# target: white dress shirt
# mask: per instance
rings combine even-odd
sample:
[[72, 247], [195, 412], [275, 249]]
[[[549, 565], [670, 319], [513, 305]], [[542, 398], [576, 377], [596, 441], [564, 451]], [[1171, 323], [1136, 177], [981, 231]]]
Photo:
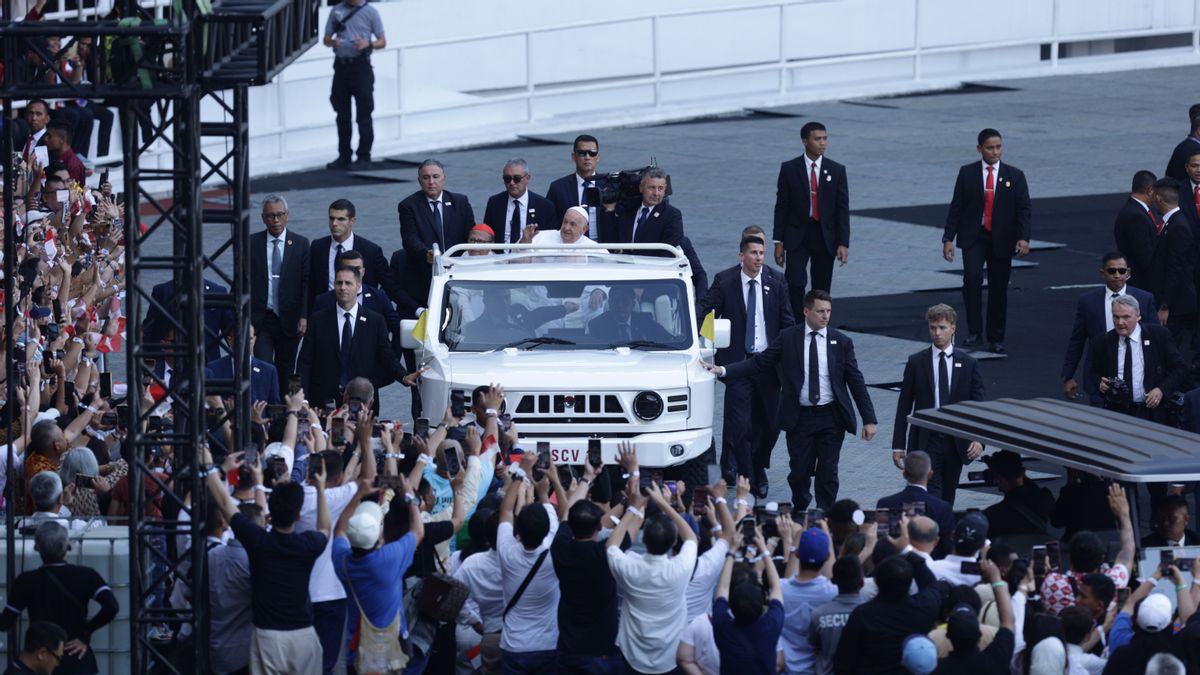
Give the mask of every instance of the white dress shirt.
[[[1133, 347], [1132, 352], [1132, 398], [1135, 403], [1145, 403], [1144, 376], [1144, 358], [1140, 324], [1137, 324], [1129, 337]], [[1126, 344], [1126, 339], [1118, 335], [1117, 372], [1117, 379], [1124, 379], [1124, 364]]]
[[946, 580], [955, 585], [960, 585], [964, 584], [972, 587], [980, 583], [981, 578], [980, 574], [962, 574], [961, 569], [962, 562], [977, 562], [977, 556], [964, 556], [949, 554], [944, 559], [927, 562], [927, 566], [938, 580]]
[[[685, 541], [678, 555], [645, 555], [638, 557], [628, 555], [615, 546], [607, 547], [608, 564], [624, 603], [620, 617], [617, 647], [636, 671], [657, 673], [671, 671], [676, 665], [676, 652], [679, 639], [687, 625], [685, 590], [697, 560], [697, 546], [694, 540]], [[549, 613], [552, 617], [556, 614], [552, 609]]]
[[352, 337], [357, 328], [356, 324], [360, 306], [356, 301], [355, 305], [348, 310], [343, 308], [339, 305], [336, 309], [337, 321], [337, 333], [339, 341], [339, 349], [341, 346], [341, 337], [346, 316], [350, 315], [351, 337]]
[[710, 549], [698, 557], [697, 562], [685, 591], [688, 623], [698, 617], [703, 617], [711, 611], [715, 589], [724, 565], [725, 556], [729, 551], [728, 541], [722, 539], [716, 539]]
[[333, 290], [334, 284], [334, 279], [336, 267], [335, 262], [337, 254], [337, 247], [339, 244], [343, 247], [343, 251], [353, 250], [354, 239], [354, 235], [352, 231], [343, 242], [338, 242], [331, 238], [330, 247], [328, 254], [328, 273], [327, 290]]
[[[939, 379], [939, 362], [943, 351], [938, 349], [936, 346], [931, 346], [932, 378], [934, 385], [933, 389], [934, 393], [934, 408], [940, 408], [942, 404], [940, 400]], [[952, 391], [952, 385], [954, 374], [953, 345], [949, 345], [944, 351], [947, 356], [947, 363], [948, 391]]]
[[[809, 190], [810, 194], [815, 191], [819, 191], [819, 182], [821, 179], [821, 164], [823, 159], [823, 155], [814, 160], [810, 158], [805, 153], [804, 157], [805, 167], [805, 175], [806, 179], [811, 177], [814, 170], [814, 168], [817, 176], [818, 184], [809, 186]], [[809, 215], [812, 216], [813, 210], [813, 205], [810, 198], [810, 204]]]
[[[827, 349], [828, 335], [828, 327], [817, 330], [817, 340], [819, 379], [819, 399], [817, 405], [826, 405], [833, 402], [833, 397], [828, 366]], [[805, 370], [805, 379], [803, 391], [799, 392], [800, 406], [812, 406], [808, 396], [808, 375], [809, 351], [811, 347], [813, 329], [805, 323], [802, 366]]]
[[1114, 326], [1111, 308], [1112, 301], [1119, 297], [1127, 294], [1127, 286], [1123, 285], [1119, 291], [1114, 292], [1105, 287], [1105, 316], [1106, 332], [1113, 330]]
[[[757, 281], [755, 285], [756, 319], [754, 329], [754, 349], [756, 353], [765, 350], [768, 345], [767, 332], [765, 321], [763, 286], [763, 275], [760, 271], [758, 276], [753, 279]], [[740, 274], [744, 307], [749, 310], [749, 294], [751, 278], [742, 270]]]
[[[272, 289], [272, 282], [280, 282], [281, 270], [272, 270], [272, 264], [275, 242], [278, 241], [281, 265], [285, 252], [287, 232], [286, 227], [277, 238], [272, 236], [268, 230], [266, 239], [267, 291], [267, 309], [277, 313], [277, 315], [279, 311], [274, 302], [275, 298]], [[336, 253], [336, 244], [332, 250]]]
[[504, 232], [500, 239], [505, 243], [516, 243], [509, 241], [510, 231], [509, 233], [514, 207], [514, 203], [519, 203], [520, 207], [519, 222], [519, 226], [516, 235], [519, 240], [523, 233], [528, 220], [528, 207], [529, 193], [527, 189], [523, 196], [516, 198], [506, 197], [507, 203], [505, 214], [505, 219], [502, 225]]

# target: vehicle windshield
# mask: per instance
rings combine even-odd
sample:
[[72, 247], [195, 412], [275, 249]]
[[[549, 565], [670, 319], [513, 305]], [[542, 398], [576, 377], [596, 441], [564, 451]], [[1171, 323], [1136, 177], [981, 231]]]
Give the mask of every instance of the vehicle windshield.
[[622, 346], [646, 350], [677, 350], [690, 348], [693, 340], [693, 321], [690, 312], [686, 286], [681, 280], [623, 281], [588, 282], [450, 281], [445, 287], [440, 338], [453, 351], [479, 352], [507, 348], [551, 350], [610, 349]]

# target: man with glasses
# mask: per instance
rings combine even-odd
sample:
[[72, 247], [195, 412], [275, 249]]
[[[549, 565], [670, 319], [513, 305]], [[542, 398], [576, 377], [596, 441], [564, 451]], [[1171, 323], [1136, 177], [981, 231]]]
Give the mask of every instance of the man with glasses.
[[50, 621], [33, 621], [26, 630], [23, 649], [9, 668], [5, 671], [5, 675], [17, 675], [26, 674], [49, 675], [55, 671], [62, 660], [65, 648], [66, 634], [60, 627]]
[[505, 190], [490, 197], [487, 203], [483, 222], [496, 234], [495, 241], [506, 243], [518, 243], [527, 224], [535, 224], [537, 230], [556, 229], [560, 222], [559, 213], [554, 204], [544, 197], [527, 190], [532, 177], [525, 159], [515, 158], [505, 163], [502, 173]]
[[271, 195], [263, 200], [261, 218], [266, 228], [250, 236], [251, 270], [251, 322], [257, 334], [254, 357], [276, 365], [281, 390], [285, 390], [287, 377], [293, 373], [300, 340], [306, 332], [309, 300], [310, 241], [305, 237], [288, 230], [289, 211], [286, 200], [280, 195]]
[[572, 157], [576, 168], [575, 172], [552, 182], [546, 196], [554, 206], [556, 213], [565, 215], [566, 211], [573, 206], [585, 206], [589, 213], [589, 224], [592, 232], [596, 232], [598, 203], [588, 203], [587, 188], [596, 187], [594, 179], [599, 160], [599, 143], [595, 137], [587, 134], [583, 134], [576, 137], [573, 144]]
[[1140, 305], [1141, 315], [1146, 323], [1158, 325], [1153, 295], [1147, 291], [1130, 286], [1127, 282], [1133, 270], [1128, 265], [1124, 256], [1119, 252], [1109, 252], [1103, 256], [1099, 274], [1104, 284], [1103, 288], [1090, 289], [1079, 296], [1073, 329], [1069, 341], [1062, 371], [1063, 393], [1066, 398], [1073, 399], [1080, 395], [1074, 374], [1083, 358], [1083, 392], [1089, 396], [1090, 405], [1099, 406], [1102, 402], [1098, 389], [1098, 382], [1092, 377], [1087, 345], [1092, 339], [1113, 329], [1112, 300], [1125, 295], [1133, 297]]

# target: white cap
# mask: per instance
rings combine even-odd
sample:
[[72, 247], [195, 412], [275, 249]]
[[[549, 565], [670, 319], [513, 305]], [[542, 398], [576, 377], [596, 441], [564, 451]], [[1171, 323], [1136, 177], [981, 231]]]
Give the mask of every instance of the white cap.
[[1164, 595], [1160, 593], [1151, 593], [1137, 608], [1137, 624], [1144, 630], [1150, 632], [1160, 632], [1171, 624], [1172, 610], [1170, 600]]
[[266, 446], [263, 455], [264, 460], [274, 456], [282, 457], [285, 462], [287, 473], [291, 473], [294, 462], [294, 449], [280, 442], [274, 442]]
[[366, 501], [359, 504], [348, 523], [346, 536], [351, 546], [355, 548], [366, 549], [373, 549], [381, 535], [383, 514], [379, 503]]

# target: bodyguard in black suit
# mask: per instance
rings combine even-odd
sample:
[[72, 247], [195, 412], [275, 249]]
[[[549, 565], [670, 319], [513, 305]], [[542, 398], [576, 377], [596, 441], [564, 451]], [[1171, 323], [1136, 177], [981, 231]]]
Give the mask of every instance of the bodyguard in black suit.
[[[716, 365], [723, 366], [744, 360], [765, 349], [783, 330], [795, 324], [782, 275], [765, 265], [765, 243], [761, 237], [742, 237], [739, 248], [739, 264], [717, 273], [712, 286], [697, 307], [697, 318], [700, 322], [712, 311], [717, 317], [731, 320], [731, 338], [729, 347], [717, 350], [715, 357]], [[766, 470], [769, 466], [771, 450], [778, 433], [779, 381], [775, 371], [768, 370], [756, 376], [727, 380], [725, 385], [721, 464], [722, 473], [729, 477], [733, 474], [751, 477], [756, 496], [765, 497], [768, 488]], [[770, 446], [760, 441], [767, 437], [771, 439]]]
[[251, 284], [251, 322], [256, 332], [255, 357], [275, 364], [282, 388], [287, 377], [294, 372], [299, 343], [306, 330], [309, 303], [310, 245], [306, 238], [287, 230], [289, 213], [286, 201], [281, 196], [271, 195], [262, 202], [262, 218], [265, 229], [250, 236]]
[[1078, 391], [1078, 385], [1074, 377], [1081, 358], [1083, 358], [1084, 391], [1089, 397], [1091, 405], [1100, 405], [1102, 401], [1098, 389], [1098, 383], [1092, 376], [1086, 348], [1091, 339], [1112, 329], [1111, 301], [1122, 295], [1130, 295], [1139, 302], [1141, 315], [1147, 323], [1158, 324], [1153, 295], [1146, 291], [1133, 287], [1127, 283], [1131, 273], [1125, 258], [1120, 252], [1110, 252], [1103, 257], [1099, 275], [1106, 285], [1101, 288], [1091, 289], [1079, 295], [1073, 328], [1068, 344], [1062, 372], [1064, 397], [1074, 400]]
[[[359, 287], [358, 302], [367, 308], [380, 314], [385, 320], [394, 350], [399, 354], [401, 349], [400, 328], [401, 318], [385, 294], [380, 290], [370, 286], [363, 284]], [[344, 267], [356, 269], [361, 277], [364, 272], [364, 263], [360, 252], [352, 250], [342, 253], [337, 259], [338, 268]], [[336, 303], [336, 295], [333, 290], [320, 295], [314, 300], [313, 311], [333, 307]]]
[[776, 369], [783, 381], [778, 417], [787, 436], [790, 464], [789, 482], [795, 509], [805, 509], [811, 501], [810, 484], [815, 474], [817, 507], [827, 510], [836, 501], [839, 484], [837, 468], [844, 434], [857, 432], [857, 421], [851, 399], [864, 419], [862, 437], [869, 441], [875, 436], [877, 421], [864, 378], [858, 367], [851, 338], [828, 326], [833, 300], [825, 291], [815, 290], [805, 295], [804, 322], [782, 331], [766, 350], [749, 359], [723, 366], [701, 363], [705, 368], [728, 379], [737, 379]]
[[557, 229], [560, 225], [559, 215], [554, 206], [548, 199], [527, 189], [532, 177], [524, 159], [511, 159], [503, 167], [502, 178], [506, 190], [488, 198], [483, 221], [495, 232], [494, 240], [505, 243], [519, 243], [527, 223], [535, 223], [538, 230]]
[[1186, 212], [1187, 205], [1180, 204], [1178, 183], [1169, 179], [1156, 181], [1154, 198], [1156, 206], [1163, 214], [1163, 227], [1157, 241], [1152, 262], [1151, 291], [1154, 293], [1159, 321], [1167, 327], [1180, 348], [1188, 348], [1194, 341], [1200, 304], [1197, 299], [1195, 231], [1189, 224]]
[[1188, 180], [1184, 167], [1188, 156], [1194, 151], [1200, 148], [1200, 104], [1193, 104], [1189, 109], [1188, 115], [1190, 132], [1174, 149], [1163, 176], [1179, 181]]
[[981, 401], [985, 398], [984, 384], [975, 358], [953, 347], [957, 318], [953, 308], [943, 303], [929, 307], [926, 314], [932, 346], [910, 355], [906, 364], [897, 407], [892, 439], [893, 461], [899, 469], [905, 468], [902, 461], [905, 451], [922, 450], [929, 455], [932, 474], [928, 489], [952, 506], [963, 466], [982, 455], [982, 443], [957, 438], [938, 432], [908, 426], [907, 418], [910, 413], [968, 400]]
[[1028, 253], [1031, 233], [1031, 205], [1025, 176], [1018, 168], [1001, 163], [1001, 137], [999, 132], [989, 128], [979, 132], [977, 149], [983, 160], [965, 165], [959, 170], [943, 234], [943, 257], [953, 262], [955, 242], [962, 251], [964, 273], [963, 292], [969, 334], [963, 346], [981, 346], [984, 332], [982, 294], [983, 272], [986, 263], [989, 293], [986, 336], [990, 351], [1002, 353], [1006, 327], [1007, 295], [1012, 256], [1023, 257]]
[[354, 269], [343, 268], [336, 273], [335, 292], [338, 305], [316, 311], [310, 316], [309, 328], [299, 356], [297, 370], [309, 399], [318, 405], [332, 399], [340, 400], [342, 391], [350, 380], [360, 376], [369, 378], [377, 390], [405, 376], [404, 368], [390, 345], [386, 323], [382, 316], [356, 301], [361, 282]]
[[[180, 316], [179, 301], [175, 294], [173, 279], [152, 287], [151, 296], [155, 304], [150, 304], [142, 325], [142, 340], [145, 345], [164, 342], [173, 330], [169, 316]], [[224, 336], [234, 321], [233, 310], [214, 307], [210, 304], [206, 304], [204, 316], [204, 353], [206, 362], [217, 359], [222, 355], [221, 344]], [[206, 297], [229, 294], [228, 288], [204, 278], [204, 293]]]
[[435, 245], [442, 253], [455, 245], [465, 243], [468, 231], [475, 225], [475, 217], [467, 196], [444, 190], [445, 177], [444, 168], [438, 160], [426, 159], [418, 168], [420, 189], [407, 197], [397, 205], [403, 247], [407, 255], [406, 261], [408, 276], [403, 282], [409, 293], [422, 302], [427, 299], [432, 277], [433, 251]]
[[932, 556], [938, 559], [943, 558], [952, 551], [954, 539], [952, 535], [955, 521], [952, 505], [941, 498], [928, 487], [934, 476], [929, 455], [921, 450], [912, 450], [904, 456], [901, 468], [908, 485], [899, 492], [880, 498], [877, 502], [876, 509], [881, 510], [903, 509], [906, 503], [923, 502], [927, 516], [936, 522], [941, 536]]
[[[664, 170], [656, 167], [647, 170], [642, 177], [639, 189], [642, 196], [642, 202], [636, 209], [628, 210], [615, 204], [605, 204], [599, 215], [599, 242], [609, 244], [642, 243], [663, 243], [680, 247], [683, 236], [683, 223], [681, 211], [666, 201], [667, 175]], [[668, 253], [632, 251], [648, 255], [667, 256]]]
[[[280, 390], [281, 390], [280, 380], [275, 365], [251, 355], [250, 362], [251, 401], [265, 401], [269, 404], [277, 404], [281, 402]], [[232, 379], [234, 375], [233, 358], [231, 353], [209, 362], [206, 366], [206, 378]], [[257, 341], [257, 333], [252, 323], [250, 331], [251, 352], [255, 349]], [[233, 331], [236, 327], [231, 325], [225, 337], [227, 346], [232, 344]]]
[[599, 144], [597, 139], [591, 135], [583, 134], [576, 137], [573, 144], [571, 155], [576, 167], [575, 172], [555, 180], [550, 185], [546, 194], [547, 199], [553, 204], [556, 212], [561, 219], [569, 208], [582, 205], [588, 206], [591, 214], [595, 214], [595, 209], [599, 204], [586, 205], [585, 187], [589, 185], [589, 180], [595, 175], [599, 159]]
[[1114, 225], [1114, 236], [1117, 248], [1132, 268], [1128, 283], [1141, 288], [1147, 288], [1151, 266], [1151, 262], [1161, 220], [1158, 214], [1152, 209], [1153, 189], [1156, 179], [1153, 173], [1143, 170], [1135, 173], [1132, 183], [1131, 194], [1118, 212]]
[[782, 163], [777, 182], [777, 196], [774, 212], [773, 238], [775, 245], [774, 257], [777, 265], [784, 266], [794, 315], [801, 315], [809, 275], [807, 269], [811, 260], [812, 289], [830, 292], [835, 255], [844, 266], [848, 261], [849, 229], [848, 183], [844, 166], [825, 157], [828, 136], [825, 126], [817, 122], [809, 122], [802, 127], [801, 135], [805, 148], [804, 155]]
[[363, 278], [363, 283], [383, 290], [389, 294], [395, 285], [387, 261], [379, 245], [364, 237], [353, 232], [353, 228], [356, 223], [356, 210], [353, 203], [345, 199], [338, 199], [331, 204], [328, 211], [330, 235], [313, 240], [310, 248], [309, 303], [322, 293], [333, 290], [334, 268], [339, 245], [342, 250], [356, 250], [362, 254], [366, 268]]
[[1186, 366], [1168, 330], [1160, 326], [1141, 322], [1140, 308], [1136, 300], [1128, 296], [1123, 296], [1112, 301], [1114, 329], [1092, 339], [1089, 345], [1092, 374], [1098, 381], [1101, 394], [1108, 392], [1110, 379], [1123, 379], [1128, 386], [1130, 394], [1124, 401], [1115, 404], [1106, 402], [1106, 407], [1154, 421], [1165, 422], [1166, 410], [1161, 404], [1164, 399], [1173, 395], [1183, 383], [1186, 373]]

